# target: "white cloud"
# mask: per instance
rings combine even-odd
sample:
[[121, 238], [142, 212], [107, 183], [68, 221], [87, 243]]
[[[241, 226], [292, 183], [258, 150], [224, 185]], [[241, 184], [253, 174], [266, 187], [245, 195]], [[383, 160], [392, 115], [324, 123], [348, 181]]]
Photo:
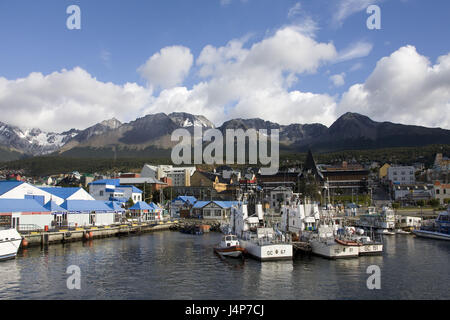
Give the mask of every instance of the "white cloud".
[[180, 110], [197, 114], [203, 114], [212, 121], [219, 125], [225, 120], [235, 117], [259, 117], [285, 124], [296, 122], [316, 121], [329, 124], [334, 120], [335, 99], [327, 95], [288, 90], [300, 75], [307, 73], [315, 73], [320, 66], [334, 60], [337, 54], [333, 44], [317, 42], [313, 39], [302, 33], [298, 27], [289, 26], [278, 30], [272, 35], [252, 45], [248, 48], [243, 47], [248, 39], [233, 40], [221, 47], [207, 46], [201, 52], [196, 62], [199, 77], [204, 80], [190, 89], [180, 87], [164, 90], [145, 111], [149, 113], [165, 110], [168, 112]]
[[173, 46], [169, 47], [166, 47], [160, 50], [160, 52], [156, 53], [148, 59], [146, 63], [138, 68], [138, 71], [143, 78], [146, 79], [150, 87], [158, 87], [163, 89], [175, 86], [181, 84], [188, 74], [193, 63], [193, 56], [190, 51], [190, 49], [182, 46]]
[[383, 1], [384, 0], [338, 0], [333, 12], [332, 21], [335, 26], [342, 26], [343, 22], [349, 17], [354, 14], [358, 12], [365, 11], [370, 5], [374, 5]]
[[337, 74], [330, 76], [330, 79], [333, 83], [335, 87], [343, 86], [345, 83], [345, 75], [347, 75], [343, 72], [344, 73]]
[[347, 111], [359, 112], [375, 119], [379, 120], [436, 127], [450, 128], [450, 53], [439, 58], [436, 64], [432, 65], [428, 58], [419, 54], [414, 46], [405, 46], [392, 53], [389, 57], [385, 57], [378, 61], [376, 67], [365, 83], [353, 85], [343, 96], [338, 108], [338, 113], [341, 114]]
[[98, 81], [80, 67], [72, 70], [64, 70], [46, 75], [39, 73], [31, 73], [28, 77], [15, 80], [9, 80], [0, 76], [0, 101], [1, 121], [21, 127], [37, 127], [50, 131], [63, 131], [74, 127], [82, 129], [108, 118], [116, 117], [126, 120], [132, 120], [135, 115], [140, 113], [139, 109], [150, 101], [151, 95], [148, 90], [133, 83], [127, 83], [122, 86]]
[[373, 44], [367, 42], [361, 41], [351, 44], [350, 46], [339, 52], [335, 62], [341, 62], [350, 60], [363, 57], [369, 55], [373, 48]]
[[301, 12], [301, 3], [299, 2], [297, 2], [294, 6], [289, 9], [288, 14], [288, 18], [291, 18], [297, 15]]

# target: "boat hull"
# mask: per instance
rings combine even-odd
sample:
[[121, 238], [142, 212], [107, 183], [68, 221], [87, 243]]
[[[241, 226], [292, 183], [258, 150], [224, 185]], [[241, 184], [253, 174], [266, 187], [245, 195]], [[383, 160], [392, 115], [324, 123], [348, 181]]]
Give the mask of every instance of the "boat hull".
[[376, 244], [363, 244], [363, 245], [359, 247], [359, 254], [360, 256], [375, 255], [382, 255], [383, 251], [383, 244], [379, 243], [374, 243]]
[[450, 235], [431, 231], [419, 230], [418, 230], [411, 231], [415, 234], [414, 235], [421, 237], [434, 239], [441, 240], [450, 240]]
[[22, 241], [20, 234], [14, 229], [10, 229], [8, 230], [0, 230], [0, 261], [12, 259], [16, 257], [17, 253]]
[[264, 244], [260, 245], [251, 241], [245, 240], [240, 240], [241, 246], [245, 249], [247, 254], [256, 259], [262, 261], [269, 261], [292, 260], [293, 258], [293, 246], [290, 244]]
[[346, 246], [336, 243], [326, 243], [319, 241], [311, 241], [310, 243], [313, 254], [330, 259], [341, 259], [354, 258], [358, 257], [359, 253], [359, 246]]
[[228, 257], [237, 258], [241, 257], [245, 251], [246, 250], [240, 247], [232, 247], [222, 248], [218, 247], [220, 248], [214, 248], [214, 251], [218, 254], [222, 256]]

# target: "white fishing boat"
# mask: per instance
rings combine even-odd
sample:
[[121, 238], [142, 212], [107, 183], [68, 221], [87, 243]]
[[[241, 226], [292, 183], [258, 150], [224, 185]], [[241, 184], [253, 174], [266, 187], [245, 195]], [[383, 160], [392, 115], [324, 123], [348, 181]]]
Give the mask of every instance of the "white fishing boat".
[[339, 241], [335, 236], [334, 228], [332, 226], [322, 225], [318, 227], [318, 232], [310, 235], [309, 241], [313, 254], [324, 257], [330, 259], [351, 258], [355, 258], [359, 256], [359, 244], [355, 243], [351, 243], [347, 241]]
[[14, 259], [16, 256], [23, 238], [21, 236], [16, 229], [0, 229], [0, 260]]
[[424, 226], [420, 229], [414, 230], [412, 231], [416, 236], [434, 239], [441, 240], [450, 240], [450, 205], [447, 212], [441, 212], [438, 216], [433, 225], [429, 226]]
[[375, 207], [369, 207], [366, 214], [360, 216], [359, 220], [355, 221], [355, 226], [363, 228], [367, 230], [375, 230], [375, 232], [379, 234], [390, 235], [395, 235], [394, 229], [396, 225], [395, 214], [391, 208], [387, 207], [383, 207], [381, 212], [378, 214]]
[[219, 244], [219, 246], [214, 248], [214, 251], [218, 254], [222, 256], [229, 257], [237, 258], [241, 257], [245, 250], [240, 245], [238, 238], [234, 235], [229, 234], [223, 236], [221, 241]]
[[251, 216], [248, 215], [248, 209], [247, 204], [241, 203], [231, 209], [231, 226], [234, 234], [236, 234], [242, 247], [246, 250], [247, 254], [256, 259], [261, 261], [280, 260], [293, 260], [293, 247], [292, 245], [281, 232], [277, 232], [272, 228], [268, 228], [264, 226], [264, 215], [261, 204], [255, 204], [255, 214]]
[[395, 232], [397, 234], [406, 235], [410, 235], [411, 233], [411, 232], [400, 229], [396, 229]]
[[370, 237], [365, 230], [359, 228], [349, 227], [345, 227], [345, 233], [340, 235], [339, 236], [336, 241], [342, 244], [346, 244], [354, 246], [358, 246], [360, 256], [371, 255], [378, 255], [382, 254], [383, 250], [383, 244], [380, 238], [377, 242], [373, 233]]

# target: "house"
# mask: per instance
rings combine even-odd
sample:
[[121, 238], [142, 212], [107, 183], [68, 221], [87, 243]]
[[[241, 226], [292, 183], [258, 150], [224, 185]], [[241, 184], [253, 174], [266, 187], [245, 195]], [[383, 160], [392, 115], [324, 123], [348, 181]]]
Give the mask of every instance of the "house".
[[237, 201], [210, 201], [210, 202], [202, 207], [202, 218], [206, 220], [225, 220], [229, 218], [231, 212], [231, 208], [233, 205], [237, 205]]
[[121, 185], [120, 179], [106, 179], [95, 181], [89, 184], [89, 194], [97, 200], [106, 201], [118, 201], [123, 203], [128, 201], [131, 198], [133, 202], [137, 202], [142, 201], [143, 196], [143, 192], [135, 186], [131, 185]]
[[386, 178], [388, 174], [388, 170], [391, 166], [387, 163], [385, 163], [379, 170], [379, 179], [382, 180], [380, 179], [384, 179]]
[[197, 201], [192, 208], [189, 216], [180, 216], [183, 218], [193, 218], [202, 219], [203, 217], [203, 208], [211, 202], [212, 201]]
[[438, 200], [441, 205], [449, 201], [450, 197], [450, 184], [444, 184], [438, 181], [437, 180], [434, 184], [433, 189], [433, 198]]
[[156, 222], [154, 208], [145, 202], [141, 201], [136, 203], [129, 209], [129, 210], [131, 214], [131, 218], [136, 221], [141, 222]]
[[11, 228], [15, 228], [21, 231], [25, 231], [33, 229], [42, 229], [49, 228], [53, 220], [53, 217], [50, 210], [49, 210], [33, 199], [0, 199], [0, 226]]
[[110, 225], [115, 223], [115, 213], [113, 209], [107, 205], [103, 201], [95, 200], [67, 200], [60, 206], [67, 211], [67, 225], [72, 227], [89, 226], [103, 226]]
[[434, 168], [435, 170], [444, 172], [446, 171], [450, 171], [450, 158], [448, 157], [443, 156], [443, 154], [441, 153], [437, 153], [435, 157], [434, 166]]
[[281, 207], [283, 204], [290, 205], [290, 202], [293, 197], [294, 194], [291, 188], [286, 187], [282, 186], [279, 186], [269, 191], [269, 199], [267, 199], [270, 205], [270, 209], [274, 210], [276, 212], [280, 212]]
[[230, 178], [230, 180], [222, 178], [220, 174], [202, 171], [196, 171], [191, 178], [191, 187], [207, 187], [215, 189], [217, 192], [221, 192], [227, 190], [228, 185], [234, 183]]
[[178, 196], [178, 197], [174, 199], [171, 203], [171, 211], [170, 213], [171, 217], [180, 217], [180, 212], [183, 211], [187, 211], [188, 216], [192, 207], [197, 201], [196, 197], [190, 196]]

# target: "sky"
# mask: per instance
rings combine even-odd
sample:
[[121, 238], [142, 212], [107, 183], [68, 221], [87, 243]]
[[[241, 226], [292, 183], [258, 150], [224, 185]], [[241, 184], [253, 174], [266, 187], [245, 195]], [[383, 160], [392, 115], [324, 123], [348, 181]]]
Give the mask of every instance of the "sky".
[[[335, 0], [331, 1], [317, 0], [107, 0], [0, 0], [0, 121], [24, 128], [36, 127], [47, 131], [60, 132], [73, 128], [82, 129], [113, 117], [125, 123], [153, 113], [185, 112], [204, 115], [218, 126], [231, 118], [260, 118], [282, 124], [301, 123], [320, 123], [329, 126], [345, 112], [357, 112], [368, 116], [374, 120], [450, 129], [450, 44], [448, 40], [450, 4], [449, 0]], [[381, 15], [381, 29], [369, 29], [366, 23], [373, 13], [366, 10], [371, 5], [378, 5]], [[74, 11], [66, 11], [71, 4], [80, 7], [80, 29], [69, 29], [66, 24]]]

